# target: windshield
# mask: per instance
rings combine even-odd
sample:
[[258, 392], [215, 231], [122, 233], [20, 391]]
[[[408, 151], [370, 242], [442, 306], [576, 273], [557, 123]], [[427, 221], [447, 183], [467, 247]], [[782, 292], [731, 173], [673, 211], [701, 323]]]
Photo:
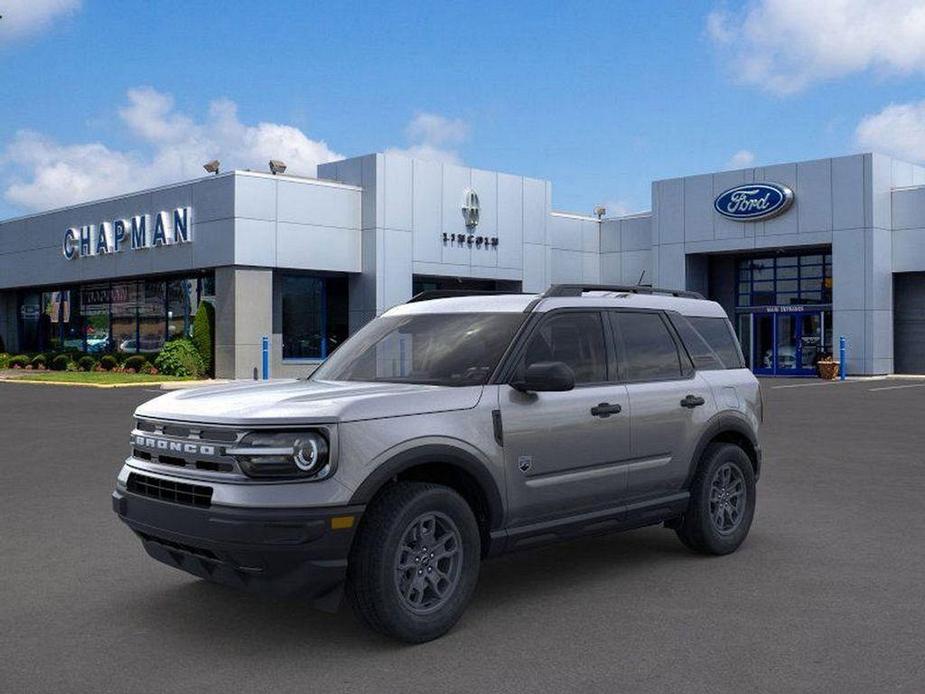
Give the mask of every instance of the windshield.
[[451, 386], [484, 385], [526, 316], [521, 313], [443, 313], [383, 317], [373, 320], [344, 343], [312, 376], [312, 380], [394, 382]]

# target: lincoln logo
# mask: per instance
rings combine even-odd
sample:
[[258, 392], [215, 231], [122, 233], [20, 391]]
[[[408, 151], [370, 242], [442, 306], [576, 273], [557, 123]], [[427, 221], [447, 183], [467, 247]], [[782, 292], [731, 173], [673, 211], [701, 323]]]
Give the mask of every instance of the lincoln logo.
[[463, 195], [462, 212], [467, 229], [473, 229], [479, 224], [479, 199], [477, 194], [472, 188], [466, 188]]
[[216, 448], [212, 445], [204, 445], [144, 436], [132, 436], [132, 443], [137, 446], [144, 448], [176, 453], [180, 453], [211, 456], [216, 454]]
[[772, 183], [755, 183], [734, 187], [724, 192], [717, 197], [714, 202], [714, 207], [717, 212], [725, 217], [739, 221], [758, 221], [770, 218], [780, 214], [787, 210], [793, 203], [794, 197], [793, 191], [785, 186]]

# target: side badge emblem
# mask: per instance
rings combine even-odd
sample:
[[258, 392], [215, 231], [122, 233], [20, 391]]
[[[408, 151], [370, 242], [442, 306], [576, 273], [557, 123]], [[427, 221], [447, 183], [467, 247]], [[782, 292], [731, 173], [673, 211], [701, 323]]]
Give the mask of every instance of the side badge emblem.
[[532, 467], [532, 456], [519, 456], [518, 461], [518, 466], [521, 471], [525, 473]]

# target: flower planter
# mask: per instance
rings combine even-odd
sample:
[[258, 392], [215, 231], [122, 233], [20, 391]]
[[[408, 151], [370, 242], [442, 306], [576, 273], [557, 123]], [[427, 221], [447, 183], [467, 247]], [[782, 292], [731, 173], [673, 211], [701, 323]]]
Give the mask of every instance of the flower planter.
[[820, 378], [827, 380], [832, 380], [836, 379], [839, 373], [840, 362], [834, 361], [820, 361], [817, 365], [817, 371]]

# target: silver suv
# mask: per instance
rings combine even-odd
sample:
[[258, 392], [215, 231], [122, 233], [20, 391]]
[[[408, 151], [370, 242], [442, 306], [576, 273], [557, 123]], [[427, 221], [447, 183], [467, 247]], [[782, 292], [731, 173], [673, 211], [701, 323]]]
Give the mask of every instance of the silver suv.
[[724, 309], [694, 293], [632, 287], [557, 285], [540, 295], [446, 296], [447, 292], [425, 293], [373, 320], [347, 341], [307, 380], [247, 382], [169, 393], [137, 408], [130, 455], [119, 474], [112, 506], [153, 558], [211, 581], [309, 600], [321, 608], [336, 609], [345, 591], [362, 619], [376, 630], [410, 643], [440, 637], [458, 620], [473, 594], [482, 558], [548, 541], [657, 524], [670, 528], [693, 551], [717, 555], [733, 552], [744, 540], [752, 523], [761, 458], [757, 435], [762, 409], [758, 383], [746, 366]]

